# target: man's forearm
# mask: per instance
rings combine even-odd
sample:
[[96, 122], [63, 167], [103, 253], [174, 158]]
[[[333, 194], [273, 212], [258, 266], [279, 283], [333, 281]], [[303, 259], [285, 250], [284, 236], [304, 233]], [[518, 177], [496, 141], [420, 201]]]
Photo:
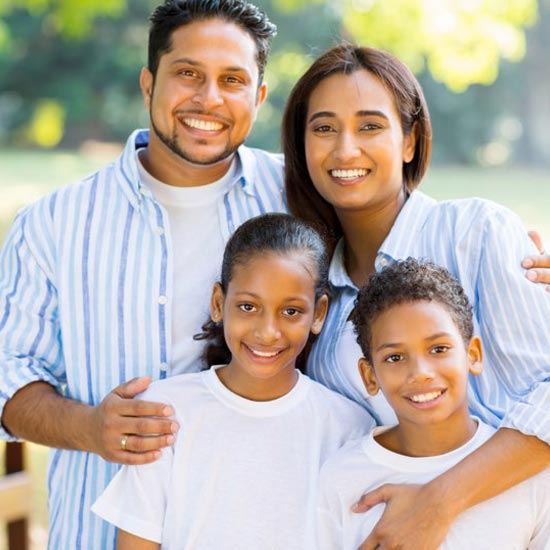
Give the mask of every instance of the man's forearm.
[[14, 436], [30, 441], [51, 447], [75, 450], [94, 451], [92, 434], [94, 429], [92, 418], [94, 407], [63, 397], [51, 385], [44, 382], [34, 382], [22, 388], [6, 403], [2, 417], [2, 424]]
[[455, 516], [467, 509], [500, 493], [540, 472], [550, 465], [550, 446], [533, 436], [527, 436], [518, 431], [510, 429], [500, 429], [491, 439], [452, 468], [425, 486], [441, 502], [445, 502]]

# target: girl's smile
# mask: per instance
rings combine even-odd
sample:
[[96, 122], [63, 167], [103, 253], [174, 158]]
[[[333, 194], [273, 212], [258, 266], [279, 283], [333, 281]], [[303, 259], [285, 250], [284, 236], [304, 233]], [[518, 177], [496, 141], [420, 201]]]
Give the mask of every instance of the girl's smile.
[[321, 329], [328, 305], [327, 296], [322, 296], [316, 303], [315, 292], [315, 275], [303, 257], [302, 251], [293, 251], [285, 253], [266, 252], [236, 264], [225, 296], [219, 284], [214, 288], [211, 307], [213, 319], [223, 318], [225, 340], [231, 353], [231, 360], [227, 367], [218, 369], [217, 373], [224, 384], [233, 392], [253, 400], [268, 400], [277, 398], [289, 392], [296, 382], [295, 364], [298, 356], [304, 348], [311, 333], [317, 334]]

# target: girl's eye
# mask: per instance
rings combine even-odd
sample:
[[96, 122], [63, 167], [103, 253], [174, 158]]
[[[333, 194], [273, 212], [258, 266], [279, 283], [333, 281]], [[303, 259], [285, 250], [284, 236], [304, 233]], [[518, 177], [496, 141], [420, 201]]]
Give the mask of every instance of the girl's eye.
[[238, 304], [239, 309], [245, 312], [251, 312], [255, 311], [255, 307], [251, 304], [248, 303]]
[[391, 354], [384, 359], [385, 362], [391, 363], [395, 363], [400, 361], [403, 360], [403, 355], [399, 354]]
[[445, 345], [436, 345], [438, 346], [434, 346], [431, 351], [434, 354], [441, 354], [447, 352], [450, 348], [449, 346]]
[[292, 316], [296, 316], [301, 312], [296, 308], [288, 307], [290, 308], [285, 308], [284, 313], [287, 316], [294, 317]]

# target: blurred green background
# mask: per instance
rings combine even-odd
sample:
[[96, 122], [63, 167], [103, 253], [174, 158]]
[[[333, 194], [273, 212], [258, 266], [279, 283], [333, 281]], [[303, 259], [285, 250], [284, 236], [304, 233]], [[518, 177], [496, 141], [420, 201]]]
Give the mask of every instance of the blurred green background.
[[[434, 163], [422, 188], [439, 199], [478, 195], [504, 203], [519, 213], [529, 228], [537, 228], [550, 245], [550, 71], [547, 66], [550, 52], [550, 0], [257, 0], [279, 28], [268, 67], [269, 97], [261, 112], [249, 141], [251, 145], [278, 151], [280, 114], [291, 86], [316, 55], [342, 38], [390, 50], [412, 67], [424, 87], [434, 124]], [[139, 69], [145, 63], [148, 16], [158, 0], [2, 0], [0, 4], [0, 244], [18, 208], [55, 188], [83, 176], [114, 157], [131, 130], [148, 124], [138, 86]], [[44, 472], [48, 453], [42, 447], [27, 446], [29, 464], [36, 483], [35, 514], [33, 518], [33, 550], [45, 548], [44, 530], [46, 525]], [[6, 544], [0, 529], [0, 549]]]

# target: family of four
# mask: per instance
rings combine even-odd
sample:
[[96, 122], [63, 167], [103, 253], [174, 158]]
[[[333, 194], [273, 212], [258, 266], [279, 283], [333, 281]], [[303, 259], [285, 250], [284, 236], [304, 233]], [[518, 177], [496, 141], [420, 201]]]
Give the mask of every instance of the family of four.
[[401, 62], [381, 50], [342, 44], [321, 55], [295, 85], [285, 109], [282, 132], [284, 158], [242, 145], [268, 92], [263, 76], [275, 27], [258, 8], [242, 0], [168, 0], [151, 15], [147, 68], [141, 69], [140, 84], [150, 117], [149, 129], [134, 131], [120, 157], [94, 174], [30, 205], [18, 214], [0, 255], [0, 406], [2, 438], [31, 440], [52, 447], [48, 477], [51, 549], [267, 549], [539, 549], [550, 548], [550, 330], [550, 278], [550, 256], [539, 255], [515, 214], [495, 204], [476, 199], [438, 203], [416, 189], [429, 166], [432, 136], [429, 114], [419, 82]]

